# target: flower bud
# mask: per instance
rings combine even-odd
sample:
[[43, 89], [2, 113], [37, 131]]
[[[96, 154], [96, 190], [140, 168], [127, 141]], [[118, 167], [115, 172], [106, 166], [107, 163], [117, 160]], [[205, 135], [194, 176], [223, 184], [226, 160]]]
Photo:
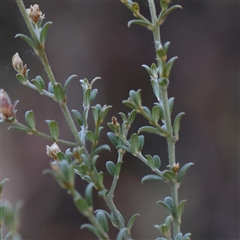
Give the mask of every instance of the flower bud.
[[12, 58], [12, 64], [14, 69], [19, 73], [21, 73], [21, 72], [23, 68], [23, 62], [18, 53], [18, 52], [14, 54]]
[[16, 112], [15, 108], [18, 102], [19, 101], [15, 101], [15, 102], [16, 103], [12, 104], [10, 99], [7, 93], [2, 89], [0, 89], [0, 122], [4, 122], [3, 121], [7, 122], [11, 122], [13, 121], [16, 114]]
[[54, 143], [50, 146], [47, 145], [46, 147], [46, 151], [47, 155], [54, 159], [54, 160], [58, 160], [57, 153], [61, 151], [58, 145], [56, 144], [58, 143]]
[[45, 15], [41, 13], [43, 12], [40, 11], [39, 5], [35, 4], [32, 6], [31, 4], [30, 8], [26, 9], [28, 15], [32, 20], [35, 23], [39, 23], [37, 22], [41, 19], [44, 19]]
[[173, 172], [176, 174], [178, 171], [180, 167], [179, 163], [176, 164], [175, 162], [172, 167]]

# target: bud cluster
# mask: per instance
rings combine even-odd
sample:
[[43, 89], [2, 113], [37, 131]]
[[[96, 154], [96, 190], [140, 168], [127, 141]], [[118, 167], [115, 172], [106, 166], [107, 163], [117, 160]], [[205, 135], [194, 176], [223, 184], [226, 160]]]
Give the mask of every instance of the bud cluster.
[[45, 15], [41, 13], [43, 12], [40, 11], [39, 5], [35, 4], [32, 6], [31, 4], [30, 8], [26, 9], [28, 15], [32, 20], [34, 24], [35, 22], [35, 24], [39, 22], [39, 20], [44, 19]]

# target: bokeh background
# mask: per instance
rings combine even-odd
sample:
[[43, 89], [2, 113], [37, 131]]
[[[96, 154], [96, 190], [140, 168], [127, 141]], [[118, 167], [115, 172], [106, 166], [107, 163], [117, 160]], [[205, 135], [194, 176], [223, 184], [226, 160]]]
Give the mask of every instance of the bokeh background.
[[[195, 240], [240, 240], [239, 229], [239, 108], [239, 46], [240, 6], [238, 1], [193, 1], [172, 1], [183, 6], [183, 10], [177, 10], [168, 17], [162, 27], [162, 42], [171, 41], [169, 57], [176, 56], [180, 58], [175, 62], [170, 78], [169, 97], [175, 96], [173, 116], [182, 111], [186, 112], [181, 124], [180, 139], [176, 147], [177, 160], [182, 165], [190, 161], [196, 164], [187, 173], [180, 188], [180, 199], [187, 199], [182, 222], [182, 233], [191, 232]], [[155, 100], [146, 71], [141, 67], [142, 63], [149, 65], [154, 61], [154, 46], [151, 32], [134, 24], [129, 30], [126, 23], [133, 18], [131, 13], [119, 0], [107, 1], [40, 1], [25, 1], [26, 6], [38, 3], [47, 20], [54, 23], [49, 29], [46, 46], [48, 57], [57, 80], [62, 83], [72, 74], [77, 74], [78, 78], [70, 84], [68, 95], [69, 108], [82, 109], [82, 94], [79, 79], [86, 77], [90, 80], [97, 76], [103, 78], [95, 84], [100, 91], [94, 103], [109, 104], [113, 106], [107, 118], [107, 122], [119, 112], [127, 113], [129, 109], [122, 104], [122, 100], [127, 99], [129, 90], [142, 89], [143, 104], [150, 108]], [[5, 185], [3, 198], [15, 203], [19, 198], [25, 202], [21, 212], [21, 233], [24, 240], [59, 239], [95, 239], [93, 235], [85, 230], [80, 230], [80, 225], [87, 221], [76, 210], [69, 195], [61, 189], [50, 175], [42, 175], [42, 171], [49, 167], [50, 160], [45, 153], [45, 147], [52, 142], [12, 130], [8, 131], [8, 124], [2, 123], [0, 127], [1, 179], [7, 177], [12, 180]], [[34, 110], [38, 129], [47, 132], [46, 119], [56, 119], [60, 126], [62, 138], [73, 140], [68, 128], [56, 103], [19, 83], [15, 77], [15, 72], [11, 65], [11, 58], [17, 51], [30, 70], [29, 75], [30, 80], [40, 74], [47, 81], [43, 67], [28, 45], [23, 40], [13, 37], [18, 33], [29, 34], [14, 1], [1, 0], [1, 61], [0, 65], [1, 75], [1, 87], [7, 91], [13, 101], [19, 100], [17, 116], [19, 121], [24, 121], [24, 115], [27, 110]], [[155, 182], [140, 183], [141, 177], [151, 172], [137, 159], [126, 153], [120, 180], [116, 190], [115, 199], [116, 204], [127, 220], [135, 213], [141, 213], [132, 230], [133, 239], [153, 239], [159, 236], [153, 225], [162, 223], [167, 215], [164, 209], [155, 202], [169, 195], [169, 186], [163, 183]], [[146, 133], [144, 153], [160, 154], [164, 169], [167, 164], [167, 147], [164, 139]], [[111, 152], [103, 152], [99, 160], [99, 168], [105, 171], [105, 161], [110, 160], [116, 161], [116, 151], [112, 148]], [[95, 193], [94, 202], [95, 209], [106, 208], [105, 203]], [[147, 122], [139, 115], [132, 130], [134, 132]], [[149, 17], [147, 1], [138, 1], [144, 16]], [[78, 178], [77, 189], [83, 193], [86, 184]], [[102, 135], [102, 142], [110, 143], [106, 136], [108, 129], [105, 122], [105, 130]], [[105, 183], [108, 187], [112, 181], [106, 172]], [[113, 240], [116, 236], [116, 229], [112, 229], [110, 235]]]

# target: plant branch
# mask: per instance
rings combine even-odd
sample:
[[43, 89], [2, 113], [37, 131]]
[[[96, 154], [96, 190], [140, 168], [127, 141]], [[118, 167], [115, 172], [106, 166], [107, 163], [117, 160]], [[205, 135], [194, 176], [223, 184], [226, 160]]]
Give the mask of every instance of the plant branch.
[[[173, 139], [172, 127], [168, 102], [168, 99], [167, 86], [160, 88], [161, 92], [162, 100], [163, 104], [164, 118], [167, 130], [169, 134], [167, 137], [168, 152], [169, 160], [169, 165], [172, 167], [175, 163], [175, 142]], [[175, 182], [171, 183], [170, 182], [171, 194], [173, 202], [173, 212], [176, 213], [176, 209], [178, 205], [178, 184]], [[152, 20], [152, 24], [156, 26], [157, 24], [157, 18], [155, 5], [153, 0], [148, 0], [151, 16]], [[157, 46], [160, 42], [161, 45], [160, 32], [160, 27], [156, 27], [152, 30], [155, 43], [155, 48], [157, 54]], [[180, 224], [176, 216], [174, 216], [173, 224], [174, 236], [176, 236], [180, 231]], [[161, 69], [160, 66], [163, 66], [162, 61], [158, 56], [156, 53], [157, 56], [158, 68]], [[161, 76], [161, 72], [159, 72], [160, 77]]]

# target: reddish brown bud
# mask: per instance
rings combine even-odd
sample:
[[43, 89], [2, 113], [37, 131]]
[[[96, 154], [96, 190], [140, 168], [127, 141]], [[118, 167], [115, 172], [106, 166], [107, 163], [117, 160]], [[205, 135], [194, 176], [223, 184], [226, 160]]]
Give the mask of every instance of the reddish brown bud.
[[41, 13], [43, 12], [40, 11], [39, 5], [35, 4], [32, 6], [31, 4], [30, 8], [26, 9], [28, 15], [32, 20], [34, 23], [38, 23], [39, 19], [44, 19], [45, 15]]
[[117, 123], [117, 119], [114, 115], [112, 118], [112, 122], [114, 126], [116, 126], [118, 122]]
[[179, 163], [176, 164], [175, 162], [172, 167], [173, 172], [176, 174], [178, 171], [180, 167]]
[[18, 102], [19, 101], [15, 101], [15, 102], [16, 103], [12, 104], [10, 99], [7, 93], [2, 89], [0, 89], [0, 121], [11, 122], [13, 121], [16, 114], [16, 112], [15, 108]]

